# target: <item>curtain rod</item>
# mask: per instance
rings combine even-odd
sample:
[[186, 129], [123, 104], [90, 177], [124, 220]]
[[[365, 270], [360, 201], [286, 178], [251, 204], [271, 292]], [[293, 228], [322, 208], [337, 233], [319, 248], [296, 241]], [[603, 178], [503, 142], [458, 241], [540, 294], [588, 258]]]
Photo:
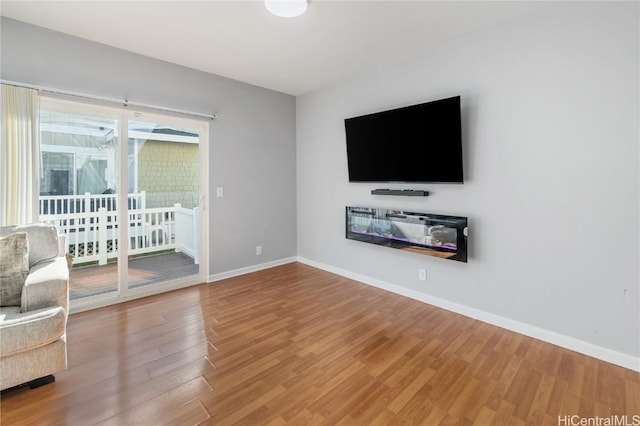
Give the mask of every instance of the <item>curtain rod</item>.
[[101, 101], [104, 102], [113, 103], [127, 107], [138, 107], [186, 115], [214, 120], [220, 117], [216, 114], [204, 114], [185, 110], [181, 110], [167, 107], [131, 102], [127, 99], [121, 100], [122, 99], [104, 97], [86, 94], [30, 84], [1, 79], [0, 83], [10, 85], [33, 89], [46, 93], [56, 94]]

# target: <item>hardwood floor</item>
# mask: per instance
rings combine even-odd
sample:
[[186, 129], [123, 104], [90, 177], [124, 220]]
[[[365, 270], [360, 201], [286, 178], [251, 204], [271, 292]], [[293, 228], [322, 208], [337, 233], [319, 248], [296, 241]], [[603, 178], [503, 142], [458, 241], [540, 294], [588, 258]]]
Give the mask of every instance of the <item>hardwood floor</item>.
[[224, 425], [231, 424], [256, 425], [383, 425], [388, 424], [569, 425], [569, 415], [586, 418], [628, 415], [628, 423], [640, 414], [640, 382], [638, 373], [294, 262], [273, 269], [70, 316], [68, 328], [69, 370], [56, 375], [57, 382], [37, 389], [15, 388], [1, 394], [1, 425]]

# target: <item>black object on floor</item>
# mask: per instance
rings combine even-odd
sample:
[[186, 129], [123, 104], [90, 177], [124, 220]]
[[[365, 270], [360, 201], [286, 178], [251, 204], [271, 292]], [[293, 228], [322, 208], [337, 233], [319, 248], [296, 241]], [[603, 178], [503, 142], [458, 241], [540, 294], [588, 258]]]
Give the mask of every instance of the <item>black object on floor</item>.
[[51, 383], [55, 381], [55, 377], [53, 375], [49, 375], [27, 382], [27, 384], [31, 390], [47, 384]]

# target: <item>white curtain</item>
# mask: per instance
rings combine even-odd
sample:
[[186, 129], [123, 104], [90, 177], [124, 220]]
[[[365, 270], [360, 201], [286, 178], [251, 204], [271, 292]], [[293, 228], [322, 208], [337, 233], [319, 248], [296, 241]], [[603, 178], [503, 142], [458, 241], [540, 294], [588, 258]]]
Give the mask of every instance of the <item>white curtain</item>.
[[37, 90], [2, 84], [1, 91], [0, 176], [0, 226], [38, 222], [39, 210], [38, 200], [39, 194], [39, 164], [40, 160], [39, 147], [39, 98]]

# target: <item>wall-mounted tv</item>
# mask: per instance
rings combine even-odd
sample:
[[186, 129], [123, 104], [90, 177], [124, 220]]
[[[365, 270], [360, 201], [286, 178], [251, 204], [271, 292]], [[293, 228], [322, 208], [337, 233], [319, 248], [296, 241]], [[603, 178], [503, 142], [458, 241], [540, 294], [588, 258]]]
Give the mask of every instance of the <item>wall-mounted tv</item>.
[[413, 182], [426, 183], [430, 182], [455, 183], [463, 183], [463, 169], [461, 131], [460, 96], [345, 119], [345, 126], [349, 182]]

